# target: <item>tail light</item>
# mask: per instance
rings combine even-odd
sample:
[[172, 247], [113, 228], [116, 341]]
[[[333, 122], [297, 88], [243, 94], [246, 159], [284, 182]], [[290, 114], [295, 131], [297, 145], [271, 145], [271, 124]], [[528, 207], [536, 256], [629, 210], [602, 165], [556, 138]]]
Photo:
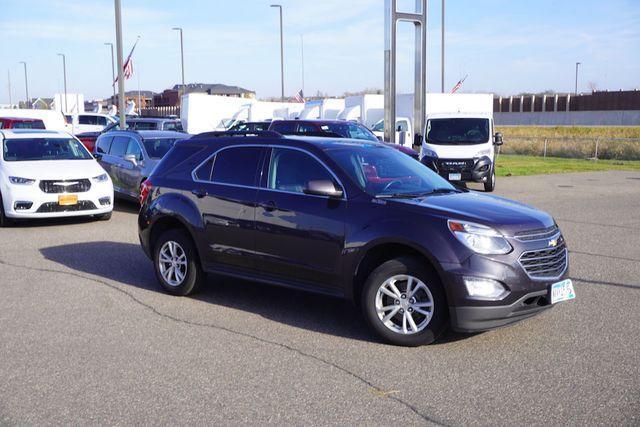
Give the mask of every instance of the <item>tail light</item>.
[[139, 201], [140, 199], [140, 205], [143, 205], [148, 197], [153, 188], [153, 186], [152, 182], [148, 179], [141, 183]]

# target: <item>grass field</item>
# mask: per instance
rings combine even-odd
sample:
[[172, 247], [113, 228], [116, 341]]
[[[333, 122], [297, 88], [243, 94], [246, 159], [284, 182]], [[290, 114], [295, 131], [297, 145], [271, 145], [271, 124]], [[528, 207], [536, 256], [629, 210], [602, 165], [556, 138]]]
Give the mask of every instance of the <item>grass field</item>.
[[635, 170], [640, 171], [640, 161], [597, 160], [599, 161], [578, 159], [561, 158], [513, 155], [499, 155], [496, 165], [496, 172], [498, 176], [520, 176], [559, 173], [595, 171], [614, 170]]
[[501, 132], [506, 140], [510, 137], [526, 137], [549, 138], [640, 138], [640, 126], [543, 126], [496, 126], [496, 131]]

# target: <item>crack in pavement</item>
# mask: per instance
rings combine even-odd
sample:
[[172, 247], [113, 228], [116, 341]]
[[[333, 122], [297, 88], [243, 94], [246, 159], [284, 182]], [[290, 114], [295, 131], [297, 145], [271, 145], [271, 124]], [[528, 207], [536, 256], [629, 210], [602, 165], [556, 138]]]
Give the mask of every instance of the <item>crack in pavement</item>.
[[291, 351], [301, 356], [315, 361], [338, 370], [371, 388], [376, 393], [400, 404], [412, 412], [426, 422], [441, 426], [447, 426], [448, 424], [432, 416], [427, 415], [411, 404], [394, 395], [390, 395], [384, 390], [362, 376], [326, 359], [320, 357], [303, 351], [292, 346], [263, 338], [244, 332], [213, 324], [190, 321], [161, 312], [153, 306], [143, 301], [132, 294], [109, 282], [92, 277], [70, 271], [59, 270], [15, 264], [0, 259], [0, 265], [47, 273], [61, 274], [79, 278], [101, 284], [125, 295], [137, 304], [149, 310], [156, 315], [163, 318], [177, 323], [214, 329], [226, 332], [235, 335], [255, 340], [264, 344], [275, 346], [283, 349]]
[[586, 252], [571, 250], [569, 250], [569, 253], [573, 253], [578, 254], [591, 256], [598, 257], [613, 259], [625, 261], [629, 261], [633, 262], [640, 263], [640, 259], [629, 258], [610, 255], [606, 255], [602, 254]]

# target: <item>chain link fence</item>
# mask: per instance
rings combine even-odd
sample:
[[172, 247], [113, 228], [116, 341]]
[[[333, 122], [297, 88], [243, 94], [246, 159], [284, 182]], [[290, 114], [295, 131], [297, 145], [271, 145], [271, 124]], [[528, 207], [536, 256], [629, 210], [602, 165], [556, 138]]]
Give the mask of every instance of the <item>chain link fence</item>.
[[504, 138], [504, 144], [501, 148], [501, 154], [510, 154], [536, 156], [585, 159], [640, 160], [640, 138], [607, 138], [577, 137], [544, 137], [513, 136]]

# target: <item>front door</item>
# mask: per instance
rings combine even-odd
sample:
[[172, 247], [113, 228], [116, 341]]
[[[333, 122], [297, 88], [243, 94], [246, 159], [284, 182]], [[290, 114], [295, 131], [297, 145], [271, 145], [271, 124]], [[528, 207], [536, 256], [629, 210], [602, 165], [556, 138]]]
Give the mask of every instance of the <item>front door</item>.
[[339, 279], [341, 264], [341, 254], [344, 246], [346, 198], [334, 199], [328, 197], [304, 194], [310, 180], [326, 180], [334, 182], [335, 188], [341, 188], [337, 180], [319, 160], [305, 151], [287, 148], [273, 148], [265, 165], [264, 173], [266, 177], [258, 194], [258, 201], [256, 211], [256, 249], [258, 268], [263, 274], [276, 278], [293, 279], [302, 284], [307, 285], [329, 287], [339, 287]]
[[135, 156], [135, 163], [128, 160], [124, 160], [121, 165], [120, 172], [122, 191], [126, 194], [134, 198], [138, 198], [140, 186], [143, 177], [142, 174], [142, 169], [145, 161], [140, 144], [135, 138], [130, 138], [125, 156]]

